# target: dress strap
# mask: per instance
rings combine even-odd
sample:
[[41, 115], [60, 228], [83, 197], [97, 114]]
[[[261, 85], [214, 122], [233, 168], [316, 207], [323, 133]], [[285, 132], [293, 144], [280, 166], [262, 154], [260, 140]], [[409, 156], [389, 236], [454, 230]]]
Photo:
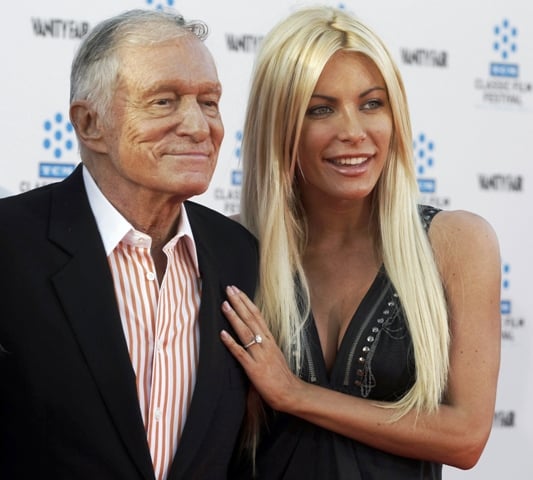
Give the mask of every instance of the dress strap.
[[432, 206], [426, 205], [418, 205], [418, 209], [421, 220], [425, 230], [427, 232], [432, 221], [435, 215], [441, 211], [441, 209]]

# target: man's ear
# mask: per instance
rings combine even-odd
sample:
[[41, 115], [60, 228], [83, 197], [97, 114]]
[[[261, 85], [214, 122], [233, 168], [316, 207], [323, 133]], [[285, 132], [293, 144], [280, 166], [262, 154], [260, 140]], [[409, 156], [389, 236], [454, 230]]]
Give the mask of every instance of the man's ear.
[[102, 120], [97, 112], [90, 105], [87, 101], [82, 100], [73, 102], [70, 106], [70, 120], [76, 130], [79, 140], [90, 150], [100, 153], [107, 153], [107, 146], [103, 132]]

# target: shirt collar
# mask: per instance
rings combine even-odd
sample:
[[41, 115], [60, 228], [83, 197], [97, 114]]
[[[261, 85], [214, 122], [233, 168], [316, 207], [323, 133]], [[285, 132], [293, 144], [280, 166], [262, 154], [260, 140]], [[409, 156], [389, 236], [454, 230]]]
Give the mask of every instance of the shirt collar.
[[[147, 247], [151, 241], [150, 237], [136, 230], [109, 201], [101, 191], [94, 180], [87, 168], [83, 165], [83, 179], [89, 202], [91, 209], [96, 220], [97, 226], [105, 248], [106, 255], [109, 256], [119, 243], [125, 239], [131, 239], [133, 235], [147, 238]], [[177, 240], [183, 237], [186, 245], [195, 267], [198, 278], [200, 277], [197, 254], [194, 238], [186, 210], [182, 203], [176, 235], [167, 243], [167, 246], [175, 246]]]

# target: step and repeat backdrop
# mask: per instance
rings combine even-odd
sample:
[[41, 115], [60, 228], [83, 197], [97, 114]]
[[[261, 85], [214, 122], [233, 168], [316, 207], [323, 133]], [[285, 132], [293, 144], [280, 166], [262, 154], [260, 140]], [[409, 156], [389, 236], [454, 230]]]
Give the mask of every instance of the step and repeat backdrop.
[[[496, 480], [501, 479], [533, 479], [533, 301], [531, 277], [533, 269], [533, 200], [529, 183], [533, 176], [533, 25], [533, 3], [516, 0], [450, 0], [444, 3], [431, 0], [375, 0], [368, 2], [355, 0], [342, 2], [322, 1], [356, 14], [374, 28], [387, 43], [405, 78], [410, 104], [421, 201], [446, 209], [469, 209], [489, 219], [499, 235], [502, 255], [502, 359], [497, 402], [491, 438], [477, 467], [466, 472], [446, 466], [446, 479]], [[196, 200], [228, 215], [239, 211], [241, 174], [240, 151], [245, 105], [254, 55], [263, 35], [280, 19], [299, 6], [318, 3], [283, 0], [90, 0], [26, 0], [12, 2], [0, 29], [1, 90], [0, 145], [0, 196], [14, 194], [65, 178], [79, 161], [76, 139], [68, 118], [69, 65], [81, 38], [101, 19], [130, 8], [177, 8], [185, 17], [203, 19], [210, 27], [210, 36], [206, 42], [215, 57], [224, 91], [221, 105], [226, 134], [211, 188]]]

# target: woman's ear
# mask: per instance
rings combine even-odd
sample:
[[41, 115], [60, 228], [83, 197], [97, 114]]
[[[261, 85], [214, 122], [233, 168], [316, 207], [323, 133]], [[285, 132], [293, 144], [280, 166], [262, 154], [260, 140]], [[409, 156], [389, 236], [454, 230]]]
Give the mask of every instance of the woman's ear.
[[103, 132], [102, 121], [101, 117], [88, 102], [84, 100], [71, 102], [70, 111], [70, 120], [78, 136], [79, 141], [83, 143], [87, 149], [100, 153], [107, 153], [107, 146]]

